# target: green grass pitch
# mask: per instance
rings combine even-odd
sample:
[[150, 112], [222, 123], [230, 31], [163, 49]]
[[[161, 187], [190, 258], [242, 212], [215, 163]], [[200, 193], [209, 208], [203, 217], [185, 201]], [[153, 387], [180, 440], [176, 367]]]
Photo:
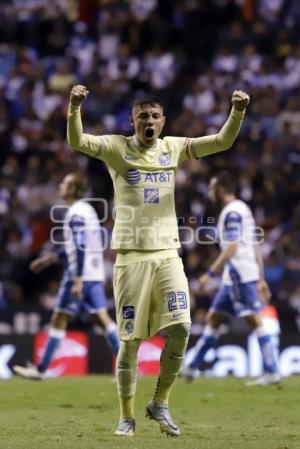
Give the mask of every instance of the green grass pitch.
[[282, 390], [275, 387], [244, 387], [244, 380], [231, 378], [221, 379], [199, 379], [192, 384], [186, 384], [181, 378], [176, 382], [170, 404], [174, 420], [181, 426], [182, 436], [178, 438], [167, 437], [159, 432], [158, 424], [144, 417], [145, 406], [151, 397], [155, 384], [155, 378], [139, 379], [136, 403], [137, 430], [135, 436], [131, 438], [117, 437], [113, 435], [118, 419], [118, 405], [116, 391], [116, 385], [109, 376], [91, 376], [84, 378], [64, 378], [38, 382], [33, 382], [15, 378], [8, 381], [0, 381], [0, 449], [7, 449], [155, 449], [280, 449], [300, 449], [300, 398], [299, 378], [284, 379]]

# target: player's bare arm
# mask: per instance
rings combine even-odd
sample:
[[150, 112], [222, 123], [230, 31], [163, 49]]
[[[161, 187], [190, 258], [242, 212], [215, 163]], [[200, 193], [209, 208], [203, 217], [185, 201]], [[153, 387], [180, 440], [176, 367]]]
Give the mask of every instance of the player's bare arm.
[[45, 269], [53, 264], [58, 263], [59, 261], [59, 256], [55, 253], [50, 253], [50, 254], [34, 259], [30, 264], [30, 268], [34, 273], [38, 273]]
[[256, 260], [259, 267], [260, 277], [257, 283], [257, 287], [261, 298], [264, 302], [268, 302], [270, 300], [271, 296], [271, 292], [269, 287], [265, 279], [264, 272], [264, 265], [262, 256], [259, 244], [254, 245]]
[[199, 278], [200, 289], [201, 291], [205, 290], [207, 284], [210, 278], [216, 276], [219, 271], [221, 271], [221, 270], [226, 263], [236, 252], [238, 248], [238, 241], [233, 241], [228, 244], [227, 248], [222, 251], [211, 265], [207, 272]]
[[76, 299], [80, 299], [82, 297], [83, 289], [83, 282], [81, 277], [75, 277], [73, 281], [73, 286], [72, 284], [71, 292], [72, 296]]

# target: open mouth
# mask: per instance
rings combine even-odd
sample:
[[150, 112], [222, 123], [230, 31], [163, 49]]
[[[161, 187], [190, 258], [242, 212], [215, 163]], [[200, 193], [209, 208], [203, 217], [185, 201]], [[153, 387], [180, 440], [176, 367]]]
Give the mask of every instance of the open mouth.
[[154, 130], [152, 128], [148, 128], [145, 133], [146, 137], [148, 138], [152, 138], [154, 134]]

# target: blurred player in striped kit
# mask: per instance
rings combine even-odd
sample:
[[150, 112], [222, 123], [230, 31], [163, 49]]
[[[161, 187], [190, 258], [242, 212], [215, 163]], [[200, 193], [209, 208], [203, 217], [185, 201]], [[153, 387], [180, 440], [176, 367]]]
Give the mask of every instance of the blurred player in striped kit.
[[169, 411], [168, 402], [172, 386], [178, 373], [185, 354], [190, 328], [190, 310], [188, 284], [178, 252], [180, 246], [174, 200], [175, 176], [178, 165], [186, 159], [198, 158], [230, 148], [238, 134], [249, 99], [248, 95], [241, 91], [234, 91], [232, 98], [233, 105], [229, 118], [218, 134], [198, 138], [172, 137], [159, 138], [166, 119], [161, 102], [157, 98], [147, 97], [133, 101], [131, 121], [135, 134], [130, 137], [115, 135], [96, 136], [83, 133], [80, 106], [89, 93], [85, 86], [77, 85], [71, 91], [68, 119], [68, 139], [71, 146], [93, 157], [101, 159], [107, 164], [114, 186], [116, 218], [112, 238], [112, 246], [117, 252], [114, 274], [114, 291], [120, 340], [120, 349], [117, 360], [118, 391], [120, 404], [120, 420], [115, 434], [121, 436], [132, 436], [135, 432], [134, 400], [136, 388], [136, 357], [140, 342], [154, 335], [163, 328], [167, 335], [167, 341], [161, 356], [160, 373], [153, 398], [146, 407], [146, 416], [158, 422], [161, 431], [173, 436], [181, 435], [180, 429], [174, 422]]
[[56, 350], [65, 335], [69, 318], [84, 310], [92, 316], [96, 323], [104, 327], [106, 340], [113, 354], [117, 355], [119, 347], [119, 339], [117, 333], [116, 325], [107, 312], [106, 298], [103, 283], [105, 278], [101, 232], [98, 218], [95, 210], [83, 197], [86, 190], [86, 184], [84, 178], [78, 174], [72, 173], [64, 178], [59, 187], [59, 193], [66, 203], [68, 207], [63, 226], [64, 247], [63, 251], [46, 255], [36, 259], [31, 264], [31, 269], [37, 273], [55, 263], [63, 262], [65, 270], [58, 294], [58, 304], [52, 317], [48, 340], [41, 362], [38, 366], [30, 365], [26, 367], [14, 366], [14, 372], [25, 378], [40, 380], [46, 378], [45, 374], [54, 356]]
[[186, 363], [181, 370], [181, 375], [190, 381], [198, 377], [200, 373], [199, 369], [208, 350], [216, 346], [219, 334], [219, 329], [226, 315], [244, 317], [257, 337], [263, 359], [264, 375], [259, 379], [249, 382], [248, 385], [265, 385], [280, 382], [280, 377], [278, 373], [274, 344], [271, 337], [263, 324], [261, 313], [262, 304], [270, 299], [270, 290], [264, 278], [263, 262], [259, 246], [259, 242], [255, 241], [255, 222], [250, 209], [246, 203], [236, 198], [233, 178], [226, 172], [221, 172], [220, 174], [212, 178], [209, 185], [209, 198], [222, 209], [218, 221], [218, 235], [221, 252], [217, 258], [211, 265], [207, 273], [200, 277], [200, 283], [203, 290], [211, 278], [218, 275], [219, 270], [223, 269], [221, 286], [215, 296], [208, 314], [208, 322], [201, 337], [196, 344], [193, 358]]

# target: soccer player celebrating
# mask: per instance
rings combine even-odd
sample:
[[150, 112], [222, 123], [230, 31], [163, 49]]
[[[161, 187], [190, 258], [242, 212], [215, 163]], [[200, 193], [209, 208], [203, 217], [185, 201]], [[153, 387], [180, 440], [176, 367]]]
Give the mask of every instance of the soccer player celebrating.
[[205, 328], [203, 334], [195, 345], [195, 354], [192, 360], [182, 368], [181, 375], [190, 381], [198, 377], [200, 373], [198, 368], [204, 360], [205, 355], [209, 349], [215, 347], [218, 339], [218, 330], [224, 319], [226, 314], [234, 316], [244, 317], [257, 336], [263, 359], [264, 375], [260, 378], [247, 384], [264, 385], [280, 382], [280, 377], [278, 373], [274, 347], [271, 337], [264, 328], [260, 311], [263, 303], [270, 298], [270, 290], [264, 278], [263, 260], [260, 252], [259, 243], [255, 239], [255, 224], [253, 216], [247, 204], [236, 198], [235, 193], [234, 183], [230, 175], [226, 172], [221, 172], [218, 176], [211, 178], [209, 186], [209, 196], [212, 201], [222, 208], [218, 222], [218, 233], [220, 245], [222, 251], [205, 274], [200, 277], [200, 287], [204, 290], [210, 278], [214, 277], [223, 267], [222, 283], [214, 298], [208, 314], [208, 323]]
[[59, 193], [69, 207], [64, 218], [63, 232], [64, 240], [64, 250], [59, 253], [53, 253], [37, 258], [31, 263], [30, 268], [37, 273], [62, 259], [65, 265], [64, 276], [58, 294], [59, 300], [51, 321], [51, 326], [45, 350], [41, 361], [38, 366], [31, 365], [26, 367], [18, 366], [13, 366], [14, 372], [25, 378], [40, 380], [45, 379], [45, 373], [53, 358], [56, 350], [65, 335], [69, 318], [83, 310], [87, 311], [97, 323], [104, 327], [106, 340], [112, 352], [117, 355], [119, 347], [119, 341], [116, 324], [110, 317], [107, 311], [105, 292], [103, 287], [104, 277], [103, 249], [101, 242], [101, 232], [98, 217], [93, 207], [83, 199], [86, 189], [86, 184], [84, 178], [78, 174], [72, 173], [64, 178], [59, 187]]
[[238, 134], [249, 99], [248, 95], [241, 91], [234, 91], [232, 98], [233, 105], [229, 118], [218, 134], [190, 139], [171, 137], [159, 138], [166, 120], [161, 102], [152, 96], [133, 101], [131, 121], [135, 132], [130, 138], [120, 135], [95, 136], [83, 133], [80, 110], [80, 105], [89, 93], [85, 86], [77, 85], [71, 90], [68, 118], [68, 141], [72, 147], [93, 157], [101, 159], [106, 163], [114, 185], [116, 216], [111, 245], [117, 252], [114, 275], [114, 289], [118, 328], [121, 342], [116, 366], [120, 407], [120, 420], [115, 435], [130, 436], [135, 433], [134, 399], [136, 388], [136, 357], [140, 342], [163, 329], [167, 334], [166, 344], [161, 356], [160, 373], [153, 399], [146, 406], [146, 416], [158, 422], [161, 431], [174, 436], [180, 435], [180, 429], [174, 422], [169, 412], [168, 403], [171, 389], [185, 354], [190, 328], [189, 295], [187, 280], [176, 248], [180, 247], [174, 201], [175, 172], [179, 164], [188, 158], [198, 158], [230, 148]]

